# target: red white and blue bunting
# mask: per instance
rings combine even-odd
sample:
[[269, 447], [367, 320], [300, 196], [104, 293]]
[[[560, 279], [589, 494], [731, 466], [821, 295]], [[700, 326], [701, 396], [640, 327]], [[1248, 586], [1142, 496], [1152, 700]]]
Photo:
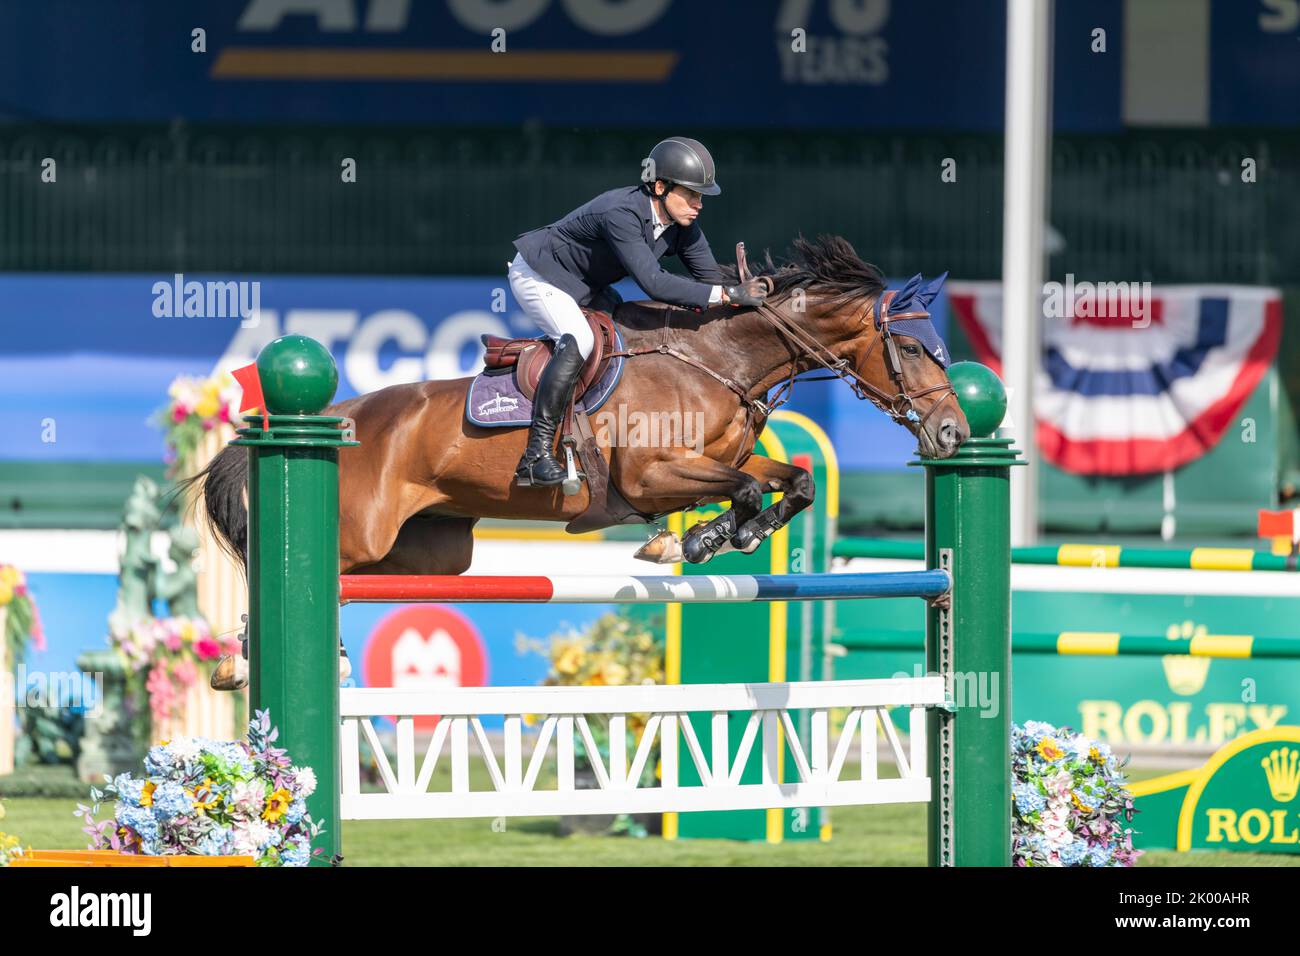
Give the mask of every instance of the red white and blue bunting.
[[[1281, 296], [1277, 289], [1239, 286], [1148, 286], [1150, 301], [1139, 311], [1125, 303], [1109, 308], [1082, 282], [1079, 290], [1067, 286], [1059, 300], [1070, 304], [1063, 317], [1043, 320], [1043, 361], [1035, 384], [1036, 440], [1043, 458], [1067, 472], [1086, 475], [1133, 475], [1169, 471], [1200, 458], [1223, 438], [1276, 356], [1282, 328]], [[949, 282], [949, 295], [954, 313], [969, 338], [979, 360], [1001, 372], [1001, 285], [993, 282]]]

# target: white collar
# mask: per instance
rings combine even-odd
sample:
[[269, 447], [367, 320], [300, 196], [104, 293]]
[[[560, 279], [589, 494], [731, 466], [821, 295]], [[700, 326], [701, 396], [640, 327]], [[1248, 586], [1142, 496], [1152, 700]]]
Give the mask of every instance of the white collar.
[[647, 197], [650, 204], [650, 216], [653, 226], [656, 231], [656, 235], [663, 230], [672, 224], [671, 220], [668, 224], [661, 223], [658, 219], [657, 213], [653, 197]]

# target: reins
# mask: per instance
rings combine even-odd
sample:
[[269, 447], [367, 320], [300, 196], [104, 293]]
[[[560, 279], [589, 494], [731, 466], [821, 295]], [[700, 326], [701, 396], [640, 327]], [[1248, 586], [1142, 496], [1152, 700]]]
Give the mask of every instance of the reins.
[[[859, 368], [867, 361], [879, 343], [884, 342], [885, 365], [896, 387], [892, 395], [869, 382], [844, 358], [838, 357], [815, 338], [765, 302], [753, 310], [774, 328], [792, 354], [791, 372], [769, 402], [750, 397], [748, 389], [699, 360], [663, 342], [658, 345], [610, 352], [610, 356], [629, 357], [646, 354], [668, 355], [705, 373], [735, 393], [751, 414], [765, 417], [791, 399], [795, 382], [840, 379], [846, 382], [860, 400], [868, 400], [895, 421], [905, 421], [921, 428], [941, 402], [934, 402], [923, 416], [915, 410], [915, 400], [939, 392], [953, 392], [953, 386], [947, 381], [915, 391], [909, 389], [896, 343], [889, 326], [892, 321], [930, 317], [927, 311], [911, 311], [889, 316], [888, 309], [895, 292], [882, 292], [874, 301], [867, 304], [860, 321], [865, 323], [868, 312], [873, 312], [878, 333], [863, 356]], [[810, 359], [832, 374], [810, 376], [797, 370], [803, 359]], [[665, 312], [664, 334], [669, 328], [670, 310]]]

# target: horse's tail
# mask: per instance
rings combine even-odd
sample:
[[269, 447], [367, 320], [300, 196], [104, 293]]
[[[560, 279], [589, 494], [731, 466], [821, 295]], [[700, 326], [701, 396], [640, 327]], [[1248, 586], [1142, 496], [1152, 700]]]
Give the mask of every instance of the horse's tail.
[[182, 490], [200, 482], [208, 520], [215, 530], [221, 547], [247, 571], [247, 547], [248, 515], [244, 499], [247, 481], [247, 452], [243, 447], [228, 446], [215, 456], [206, 468], [180, 483]]

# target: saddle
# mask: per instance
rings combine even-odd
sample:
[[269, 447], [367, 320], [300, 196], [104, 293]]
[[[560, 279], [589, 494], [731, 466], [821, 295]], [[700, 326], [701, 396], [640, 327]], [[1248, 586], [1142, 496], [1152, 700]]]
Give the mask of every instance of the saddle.
[[[548, 337], [510, 338], [485, 334], [480, 337], [486, 349], [484, 364], [487, 369], [513, 368], [515, 381], [522, 394], [531, 401], [543, 370], [554, 352], [555, 342]], [[610, 353], [616, 350], [617, 339], [612, 317], [608, 312], [583, 308], [583, 313], [593, 333], [595, 345], [580, 373], [574, 393], [576, 399], [601, 378], [610, 360]]]
[[[624, 523], [652, 523], [658, 516], [640, 512], [631, 505], [611, 480], [609, 467], [586, 412], [576, 409], [579, 398], [603, 376], [614, 352], [626, 356], [646, 351], [620, 352], [611, 312], [583, 307], [582, 311], [594, 335], [594, 347], [579, 375], [573, 398], [565, 411], [560, 430], [560, 445], [567, 458], [570, 474], [561, 487], [565, 496], [577, 494], [584, 479], [591, 494], [586, 510], [568, 522], [565, 530], [575, 534]], [[542, 373], [554, 350], [554, 342], [548, 337], [510, 338], [485, 334], [480, 337], [485, 348], [484, 365], [489, 370], [513, 368], [515, 384], [526, 399], [532, 400]], [[737, 243], [737, 275], [742, 284], [751, 277], [746, 260], [744, 242]], [[575, 461], [581, 461], [584, 470], [575, 472]], [[771, 278], [764, 278], [770, 294], [773, 286]]]

